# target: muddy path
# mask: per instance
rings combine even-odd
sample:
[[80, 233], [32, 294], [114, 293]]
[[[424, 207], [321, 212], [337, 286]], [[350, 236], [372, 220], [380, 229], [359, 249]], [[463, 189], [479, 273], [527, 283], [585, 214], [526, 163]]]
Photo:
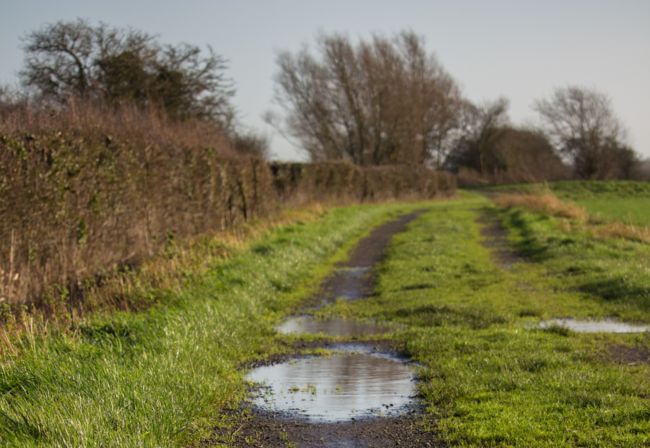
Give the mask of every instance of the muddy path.
[[323, 281], [318, 292], [305, 303], [306, 307], [300, 314], [309, 314], [309, 307], [318, 307], [331, 303], [340, 297], [350, 300], [360, 299], [371, 295], [374, 281], [374, 268], [383, 260], [385, 252], [393, 236], [404, 231], [408, 224], [427, 210], [419, 210], [402, 216], [395, 220], [389, 221], [373, 229], [367, 237], [361, 239], [347, 260], [336, 264], [334, 272]]
[[212, 446], [216, 444], [225, 444], [231, 446], [253, 448], [269, 447], [274, 448], [285, 448], [289, 446], [301, 448], [311, 448], [402, 447], [437, 447], [442, 446], [436, 438], [431, 426], [431, 422], [415, 410], [413, 414], [392, 418], [377, 418], [338, 423], [312, 423], [299, 420], [289, 420], [280, 415], [259, 412], [252, 409], [237, 409], [223, 411], [226, 416], [236, 423], [230, 428], [216, 428], [212, 439], [205, 442], [203, 446]]
[[[397, 409], [387, 401], [380, 406], [383, 413], [375, 411], [331, 421], [315, 418], [305, 418], [296, 413], [266, 409], [250, 402], [244, 403], [237, 409], [222, 410], [221, 418], [230, 422], [222, 427], [215, 427], [211, 439], [203, 441], [203, 446], [225, 445], [235, 447], [297, 447], [301, 448], [322, 447], [425, 447], [442, 446], [433, 430], [435, 423], [433, 418], [424, 412], [418, 401], [411, 400]], [[407, 225], [427, 210], [419, 210], [383, 224], [373, 229], [368, 236], [360, 240], [348, 259], [336, 265], [333, 273], [324, 279], [319, 292], [310, 298], [299, 314], [304, 315], [341, 297], [351, 300], [362, 299], [371, 295], [374, 281], [374, 268], [382, 261], [392, 237], [406, 229]], [[393, 357], [393, 362], [401, 356], [396, 346], [386, 346], [377, 341], [363, 341], [363, 345], [367, 346], [366, 358], [377, 355]], [[311, 348], [331, 348], [331, 343], [325, 339], [315, 342], [296, 344], [296, 354], [307, 345]], [[335, 375], [359, 375], [360, 371], [344, 366]], [[286, 369], [292, 369], [291, 363], [280, 364], [288, 358], [276, 359], [276, 364]], [[292, 362], [298, 368], [305, 357], [294, 356]], [[362, 374], [373, 374], [376, 368], [366, 367]], [[336, 381], [343, 385], [340, 376]]]
[[476, 210], [478, 217], [476, 221], [480, 228], [481, 242], [483, 246], [491, 250], [494, 260], [504, 269], [511, 269], [515, 263], [529, 261], [528, 256], [516, 250], [508, 239], [509, 231], [505, 228], [497, 215], [483, 210]]

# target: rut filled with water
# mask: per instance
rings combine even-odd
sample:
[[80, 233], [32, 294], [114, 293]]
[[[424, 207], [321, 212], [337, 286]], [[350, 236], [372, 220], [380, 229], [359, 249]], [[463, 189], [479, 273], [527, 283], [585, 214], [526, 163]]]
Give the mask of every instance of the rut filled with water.
[[616, 321], [612, 319], [600, 320], [579, 320], [571, 318], [564, 318], [560, 319], [553, 319], [546, 321], [540, 322], [540, 328], [550, 328], [557, 326], [581, 333], [596, 333], [600, 332], [613, 333], [637, 333], [650, 331], [650, 326], [646, 325], [638, 325], [621, 322]]
[[393, 331], [398, 327], [389, 325], [383, 325], [371, 322], [359, 322], [354, 320], [334, 319], [318, 319], [308, 315], [306, 316], [295, 317], [286, 320], [275, 329], [282, 334], [322, 334], [328, 336], [365, 336], [385, 334]]
[[[261, 409], [280, 411], [292, 416], [310, 417], [317, 420], [334, 421], [350, 419], [363, 415], [393, 415], [409, 403], [415, 392], [415, 384], [411, 368], [399, 359], [362, 350], [351, 353], [344, 348], [331, 356], [292, 360], [286, 363], [260, 367], [252, 371], [247, 378], [252, 381], [264, 385], [254, 403]], [[326, 278], [312, 302], [316, 308], [339, 299], [356, 300], [371, 295], [375, 265], [381, 261], [385, 250], [393, 235], [405, 230], [407, 224], [417, 217], [422, 212], [415, 212], [386, 223], [374, 229], [369, 236], [361, 240], [348, 260], [337, 265], [332, 275]], [[331, 336], [349, 336], [375, 335], [394, 331], [395, 327], [368, 322], [338, 319], [320, 320], [307, 314], [285, 320], [277, 329], [280, 333], [319, 334]]]

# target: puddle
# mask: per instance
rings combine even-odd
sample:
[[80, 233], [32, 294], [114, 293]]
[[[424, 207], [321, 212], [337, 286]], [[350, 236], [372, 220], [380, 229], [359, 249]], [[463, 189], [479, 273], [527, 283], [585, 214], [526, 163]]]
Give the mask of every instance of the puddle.
[[254, 402], [260, 408], [271, 411], [286, 413], [290, 416], [299, 416], [313, 421], [334, 422], [372, 416], [397, 416], [406, 411], [405, 407], [412, 402], [411, 398], [416, 392], [415, 383], [413, 379], [412, 367], [390, 357], [356, 353], [349, 353], [324, 357], [317, 357], [294, 360], [286, 363], [257, 368], [247, 375], [248, 380], [264, 384]]
[[317, 334], [321, 333], [330, 336], [351, 336], [376, 335], [388, 333], [395, 330], [395, 327], [366, 322], [357, 322], [353, 320], [334, 319], [324, 320], [316, 319], [310, 316], [302, 316], [300, 317], [290, 318], [277, 327], [276, 330], [284, 334]]
[[370, 268], [368, 267], [353, 267], [351, 268], [341, 268], [337, 270], [338, 272], [344, 276], [351, 277], [358, 277], [366, 275], [370, 272]]
[[646, 325], [637, 325], [614, 321], [615, 320], [586, 321], [588, 320], [577, 320], [570, 318], [565, 318], [563, 319], [553, 319], [548, 321], [544, 321], [540, 324], [540, 328], [546, 328], [557, 325], [567, 328], [576, 332], [583, 332], [587, 333], [596, 332], [621, 333], [633, 333], [650, 331], [650, 326]]

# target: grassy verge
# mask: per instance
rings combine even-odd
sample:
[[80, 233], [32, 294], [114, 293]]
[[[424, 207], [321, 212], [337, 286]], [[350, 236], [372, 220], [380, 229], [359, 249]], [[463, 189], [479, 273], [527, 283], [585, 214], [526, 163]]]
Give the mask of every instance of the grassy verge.
[[[324, 274], [336, 258], [344, 256], [346, 249], [370, 227], [389, 217], [398, 209], [406, 211], [416, 205], [354, 206], [328, 211], [309, 224], [296, 220], [253, 237], [240, 249], [223, 256], [194, 260], [200, 267], [192, 270], [186, 264], [186, 277], [182, 288], [151, 290], [151, 294], [170, 294], [175, 296], [144, 312], [115, 314], [90, 319], [71, 333], [52, 327], [46, 332], [27, 332], [7, 346], [0, 367], [0, 439], [4, 446], [175, 446], [181, 443], [192, 444], [201, 438], [211, 416], [227, 403], [236, 402], [246, 388], [237, 367], [248, 360], [262, 358], [288, 349], [274, 342], [273, 324], [281, 314], [294, 307], [317, 277]], [[193, 258], [191, 251], [184, 255], [190, 262]]]
[[422, 375], [421, 391], [438, 419], [438, 429], [447, 441], [462, 446], [647, 446], [650, 441], [650, 365], [618, 362], [611, 349], [624, 346], [632, 350], [647, 350], [650, 344], [649, 334], [577, 334], [557, 327], [544, 330], [534, 328], [541, 317], [596, 317], [617, 316], [623, 320], [650, 322], [650, 250], [646, 245], [618, 239], [593, 239], [588, 233], [558, 229], [558, 218], [515, 209], [499, 212], [512, 233], [513, 243], [532, 258], [530, 262], [516, 264], [513, 270], [502, 270], [481, 243], [476, 208], [486, 207], [486, 213], [498, 213], [483, 201], [441, 204], [411, 225], [408, 231], [395, 237], [394, 244], [380, 274], [376, 297], [364, 301], [340, 302], [324, 312], [331, 315], [356, 316], [403, 323], [405, 330], [394, 337], [404, 341], [411, 355], [427, 366]]

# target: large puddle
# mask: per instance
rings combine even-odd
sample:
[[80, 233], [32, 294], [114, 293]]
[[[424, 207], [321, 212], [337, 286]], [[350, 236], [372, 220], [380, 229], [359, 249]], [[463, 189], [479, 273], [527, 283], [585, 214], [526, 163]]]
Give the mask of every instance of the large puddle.
[[395, 359], [368, 354], [348, 353], [322, 357], [317, 357], [294, 360], [286, 363], [257, 368], [248, 374], [247, 379], [264, 385], [253, 402], [262, 409], [286, 413], [288, 417], [301, 417], [316, 421], [333, 422], [371, 416], [394, 416], [406, 411], [405, 406], [409, 404], [416, 390], [411, 367]]
[[395, 327], [384, 325], [379, 325], [369, 322], [358, 322], [353, 320], [333, 319], [324, 320], [316, 319], [311, 316], [302, 316], [285, 320], [282, 324], [276, 327], [277, 331], [286, 334], [321, 334], [329, 336], [353, 336], [376, 335], [387, 333], [395, 330]]
[[588, 321], [584, 320], [577, 320], [569, 318], [564, 318], [562, 319], [552, 319], [541, 323], [539, 328], [547, 328], [555, 326], [560, 326], [576, 332], [583, 332], [588, 333], [597, 332], [620, 333], [634, 333], [650, 331], [650, 326], [646, 325], [637, 325], [620, 322], [612, 320]]

